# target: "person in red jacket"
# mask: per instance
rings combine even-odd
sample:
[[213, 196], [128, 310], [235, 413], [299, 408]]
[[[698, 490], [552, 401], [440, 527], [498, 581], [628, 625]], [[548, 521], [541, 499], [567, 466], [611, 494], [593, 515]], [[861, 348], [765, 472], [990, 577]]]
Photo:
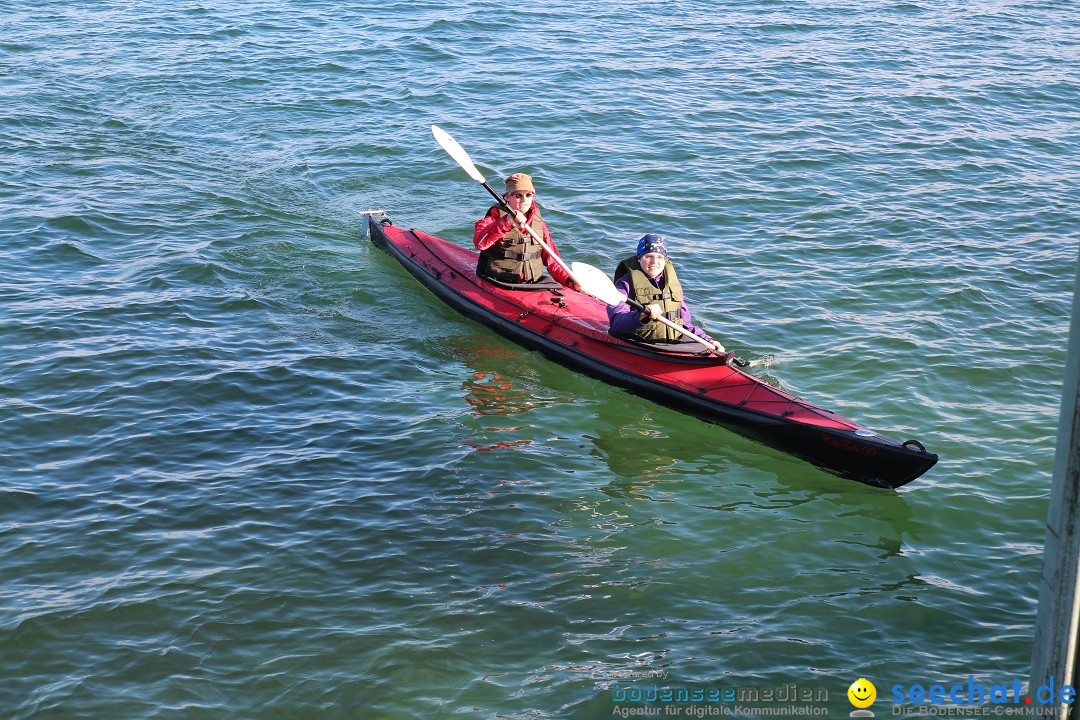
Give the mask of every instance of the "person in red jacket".
[[551, 238], [551, 234], [542, 218], [535, 200], [536, 193], [531, 177], [523, 173], [514, 173], [505, 180], [506, 189], [503, 197], [514, 213], [507, 213], [498, 206], [492, 206], [483, 217], [474, 224], [474, 245], [481, 252], [476, 271], [479, 276], [506, 284], [531, 284], [543, 281], [545, 267], [554, 280], [573, 289], [578, 289], [577, 283], [572, 280], [565, 269], [527, 232], [526, 227], [535, 230], [557, 257], [558, 251]]

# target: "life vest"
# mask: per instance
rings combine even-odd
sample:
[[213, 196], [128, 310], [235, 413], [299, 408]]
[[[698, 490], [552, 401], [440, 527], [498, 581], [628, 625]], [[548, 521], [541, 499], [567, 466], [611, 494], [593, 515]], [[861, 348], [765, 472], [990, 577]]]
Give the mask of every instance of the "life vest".
[[[665, 264], [662, 287], [657, 288], [640, 268], [637, 258], [632, 256], [621, 261], [614, 272], [616, 280], [629, 272], [632, 298], [643, 305], [659, 304], [664, 317], [681, 327], [683, 323], [680, 311], [683, 299], [683, 292], [673, 265], [669, 259]], [[682, 338], [680, 333], [658, 321], [649, 321], [630, 334], [645, 342], [677, 342]]]
[[[544, 274], [543, 249], [529, 234], [521, 232], [514, 225], [500, 241], [480, 253], [477, 272], [480, 276], [506, 283], [532, 283], [541, 280]], [[535, 207], [528, 225], [543, 238], [543, 222], [538, 208]], [[508, 214], [495, 205], [488, 211], [497, 210], [500, 220]]]

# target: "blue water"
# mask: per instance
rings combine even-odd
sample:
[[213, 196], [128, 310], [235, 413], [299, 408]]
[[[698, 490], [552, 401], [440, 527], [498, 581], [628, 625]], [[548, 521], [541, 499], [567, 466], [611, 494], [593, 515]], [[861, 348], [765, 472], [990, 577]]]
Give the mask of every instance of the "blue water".
[[[811, 688], [834, 717], [848, 714], [847, 686], [862, 676], [878, 685], [877, 716], [891, 715], [891, 685], [1027, 679], [1078, 241], [1080, 35], [1072, 2], [557, 2], [525, 8], [479, 0], [456, 5], [190, 1], [170, 3], [0, 1], [0, 332], [5, 350], [0, 380], [0, 705], [8, 718], [605, 718], [624, 706], [619, 691], [648, 688]], [[667, 234], [696, 318], [772, 382], [895, 438], [917, 437], [942, 459], [929, 474], [895, 493], [866, 487], [555, 365], [456, 315], [363, 237], [361, 210], [385, 208], [396, 221], [466, 245], [489, 200], [430, 138], [432, 123], [450, 131], [493, 182], [514, 170], [534, 174], [545, 216], [564, 257], [610, 268], [646, 231]]]

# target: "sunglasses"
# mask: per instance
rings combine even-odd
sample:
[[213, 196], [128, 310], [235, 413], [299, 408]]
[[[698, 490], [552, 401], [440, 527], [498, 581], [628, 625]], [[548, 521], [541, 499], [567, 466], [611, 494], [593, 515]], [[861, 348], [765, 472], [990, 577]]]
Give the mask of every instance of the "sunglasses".
[[534, 192], [514, 192], [509, 194], [518, 199], [528, 199], [533, 197], [537, 194]]

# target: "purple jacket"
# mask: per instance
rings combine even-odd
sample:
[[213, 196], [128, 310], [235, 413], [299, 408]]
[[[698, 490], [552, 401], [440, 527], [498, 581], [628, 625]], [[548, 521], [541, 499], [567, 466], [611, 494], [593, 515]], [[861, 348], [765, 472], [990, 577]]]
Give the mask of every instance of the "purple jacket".
[[[617, 334], [630, 334], [644, 324], [639, 320], [640, 313], [624, 302], [616, 306], [608, 306], [607, 311], [610, 324], [610, 332]], [[707, 341], [714, 341], [711, 337], [701, 329], [692, 324], [691, 315], [684, 300], [680, 308], [680, 316], [683, 323], [684, 329]], [[615, 284], [617, 289], [628, 297], [633, 297], [630, 275], [626, 274], [620, 277]], [[662, 273], [656, 278], [649, 279], [658, 289], [665, 273]]]

